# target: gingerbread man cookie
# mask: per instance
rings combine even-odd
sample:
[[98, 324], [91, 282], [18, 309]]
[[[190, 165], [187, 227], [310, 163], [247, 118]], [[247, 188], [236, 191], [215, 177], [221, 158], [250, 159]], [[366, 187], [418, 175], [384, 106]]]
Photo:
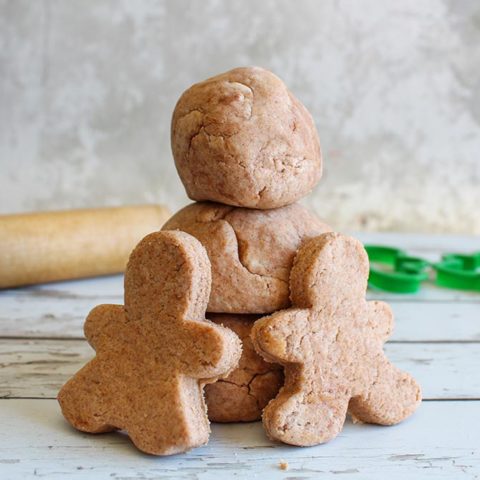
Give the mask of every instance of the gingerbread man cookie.
[[237, 365], [241, 352], [240, 340], [232, 331], [205, 320], [205, 313], [210, 291], [211, 278], [209, 261], [205, 250], [195, 238], [185, 233], [164, 231], [151, 234], [144, 238], [131, 254], [125, 275], [125, 305], [99, 305], [91, 311], [85, 323], [85, 336], [96, 352], [96, 357], [80, 370], [59, 392], [58, 399], [65, 417], [77, 429], [92, 433], [105, 432], [117, 429], [125, 430], [139, 449], [150, 454], [167, 455], [182, 452], [208, 442], [209, 426], [203, 394], [203, 385], [230, 373]]
[[252, 339], [256, 349], [265, 359], [285, 366], [285, 384], [277, 397], [268, 404], [263, 414], [264, 427], [271, 438], [295, 445], [306, 446], [325, 442], [335, 437], [341, 431], [348, 410], [357, 421], [387, 425], [396, 424], [412, 414], [421, 401], [420, 387], [410, 375], [399, 370], [390, 363], [383, 351], [383, 345], [393, 329], [393, 315], [388, 305], [382, 302], [365, 300], [369, 267], [367, 255], [360, 242], [352, 238], [333, 233], [327, 233], [308, 241], [298, 251], [291, 274], [290, 284], [293, 307], [257, 321], [252, 331]]

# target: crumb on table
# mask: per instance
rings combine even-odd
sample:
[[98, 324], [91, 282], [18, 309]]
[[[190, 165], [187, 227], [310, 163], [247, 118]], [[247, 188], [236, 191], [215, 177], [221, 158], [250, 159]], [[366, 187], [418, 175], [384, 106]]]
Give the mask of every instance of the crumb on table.
[[285, 471], [288, 470], [289, 466], [288, 462], [283, 461], [282, 460], [279, 464], [280, 469]]

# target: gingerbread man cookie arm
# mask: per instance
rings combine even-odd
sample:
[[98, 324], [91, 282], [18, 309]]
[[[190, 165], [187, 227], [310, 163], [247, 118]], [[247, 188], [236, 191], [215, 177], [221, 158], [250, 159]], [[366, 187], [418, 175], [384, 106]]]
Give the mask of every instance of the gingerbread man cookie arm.
[[389, 338], [393, 331], [394, 327], [394, 316], [391, 307], [387, 303], [380, 301], [367, 301], [368, 309], [368, 320], [371, 327], [377, 334], [381, 336], [382, 341], [385, 342]]
[[184, 365], [184, 373], [194, 378], [202, 380], [202, 383], [213, 383], [218, 379], [229, 375], [236, 366], [240, 358], [242, 349], [241, 342], [237, 335], [232, 330], [205, 320], [202, 322], [194, 321], [186, 322], [184, 326], [184, 334], [187, 339], [194, 339], [193, 344], [190, 340], [189, 349], [189, 363]]
[[256, 351], [267, 361], [284, 365], [295, 363], [303, 362], [303, 349], [302, 342], [307, 336], [309, 331], [308, 310], [302, 309], [288, 309], [260, 319], [254, 324], [251, 334], [251, 338]]
[[117, 336], [119, 330], [124, 323], [124, 307], [121, 305], [102, 304], [95, 307], [91, 310], [86, 319], [84, 326], [84, 333], [87, 340], [92, 347], [96, 350], [101, 348], [107, 342], [112, 342]]

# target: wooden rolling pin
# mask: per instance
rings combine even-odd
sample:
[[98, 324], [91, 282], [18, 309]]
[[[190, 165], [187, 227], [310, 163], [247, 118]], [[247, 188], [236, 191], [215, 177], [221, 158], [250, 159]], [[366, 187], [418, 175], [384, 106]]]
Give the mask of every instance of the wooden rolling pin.
[[169, 216], [168, 210], [164, 206], [150, 205], [124, 207], [88, 209], [0, 216], [0, 288], [123, 272], [130, 253], [137, 243], [147, 234], [160, 229]]

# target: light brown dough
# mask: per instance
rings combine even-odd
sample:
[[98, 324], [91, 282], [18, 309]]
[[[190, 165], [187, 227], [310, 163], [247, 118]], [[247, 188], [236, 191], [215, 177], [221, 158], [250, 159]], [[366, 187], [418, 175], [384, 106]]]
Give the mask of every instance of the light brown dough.
[[204, 317], [210, 289], [210, 268], [206, 251], [194, 237], [182, 232], [158, 232], [146, 236], [132, 252], [125, 274], [125, 305], [99, 305], [90, 312], [84, 327], [86, 338], [96, 351], [96, 356], [62, 387], [58, 397], [65, 418], [77, 429], [92, 433], [111, 431], [117, 429], [126, 430], [134, 444], [142, 451], [157, 455], [167, 455], [182, 452], [207, 443], [209, 434], [209, 425], [203, 395], [203, 385], [229, 373], [237, 365], [241, 352], [240, 340], [231, 330], [215, 325]]
[[172, 150], [178, 172], [190, 198], [199, 201], [208, 200], [241, 207], [265, 209], [276, 208], [293, 203], [310, 192], [320, 179], [322, 171], [322, 161], [318, 136], [312, 117], [304, 106], [296, 99], [279, 78], [269, 71], [256, 67], [245, 67], [232, 70], [195, 84], [183, 93], [174, 110], [171, 129]]
[[218, 325], [222, 325], [232, 330], [242, 340], [242, 354], [237, 368], [231, 372], [229, 376], [205, 387], [205, 397], [208, 409], [208, 418], [214, 422], [246, 422], [260, 420], [263, 409], [271, 399], [275, 397], [283, 383], [283, 370], [280, 365], [266, 362], [254, 350], [250, 336], [254, 321], [259, 317], [254, 315], [208, 314], [209, 319]]
[[325, 442], [335, 437], [342, 429], [348, 409], [355, 420], [386, 425], [396, 424], [413, 413], [421, 401], [420, 387], [410, 375], [399, 370], [389, 362], [383, 351], [383, 345], [393, 329], [393, 316], [388, 304], [376, 301], [366, 302], [365, 297], [369, 268], [368, 257], [361, 243], [352, 238], [333, 233], [327, 233], [305, 243], [299, 250], [292, 269], [290, 282], [293, 307], [257, 321], [252, 330], [252, 337], [255, 348], [265, 359], [285, 366], [285, 384], [277, 397], [268, 404], [263, 413], [263, 424], [270, 438], [294, 445], [307, 446]]
[[178, 212], [162, 227], [168, 230], [182, 230], [194, 236], [205, 246], [212, 265], [212, 289], [208, 307], [208, 312], [231, 313], [270, 313], [290, 305], [288, 280], [293, 259], [297, 250], [303, 241], [330, 230], [329, 226], [325, 224], [299, 204], [293, 204], [282, 208], [270, 210], [256, 210], [232, 207], [210, 202], [193, 203]]

